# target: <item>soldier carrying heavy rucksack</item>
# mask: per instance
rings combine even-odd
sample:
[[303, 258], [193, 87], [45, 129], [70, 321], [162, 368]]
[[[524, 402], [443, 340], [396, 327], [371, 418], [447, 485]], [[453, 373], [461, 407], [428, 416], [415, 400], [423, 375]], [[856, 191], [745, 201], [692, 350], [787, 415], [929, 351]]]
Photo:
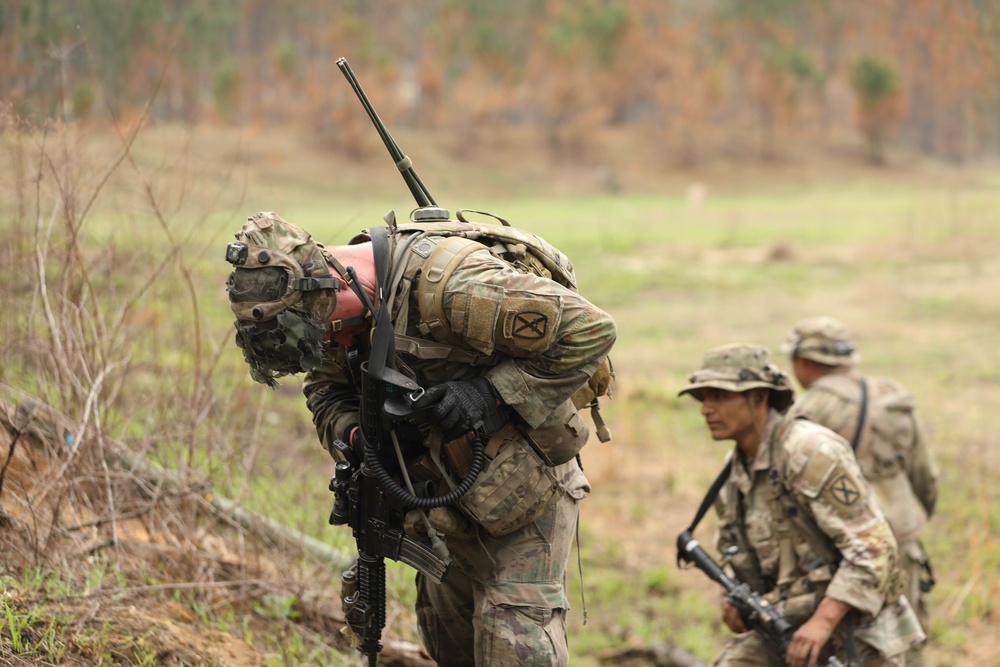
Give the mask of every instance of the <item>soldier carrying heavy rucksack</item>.
[[[852, 445], [861, 470], [870, 483], [897, 539], [902, 564], [909, 578], [905, 592], [919, 616], [924, 629], [928, 629], [925, 595], [934, 583], [929, 561], [920, 541], [921, 534], [934, 511], [937, 499], [937, 473], [925, 431], [916, 413], [914, 399], [897, 381], [887, 378], [862, 375], [856, 368], [860, 357], [846, 327], [832, 317], [820, 316], [800, 320], [781, 348], [790, 355], [793, 373], [806, 391], [796, 400], [791, 412], [806, 417], [835, 431]], [[907, 666], [923, 664], [918, 648], [907, 656]]]
[[[435, 560], [421, 544], [443, 546], [440, 567], [418, 568], [416, 605], [419, 631], [429, 653], [443, 665], [567, 664], [565, 574], [580, 503], [591, 489], [576, 458], [590, 431], [576, 410], [607, 391], [607, 355], [617, 336], [612, 318], [575, 292], [570, 262], [535, 236], [508, 227], [436, 219], [407, 226], [386, 215], [387, 225], [368, 228], [345, 245], [325, 247], [313, 241], [309, 233], [269, 212], [251, 216], [226, 254], [234, 269], [227, 284], [240, 345], [255, 380], [272, 385], [283, 375], [307, 372], [303, 389], [320, 439], [345, 473], [332, 523], [348, 523], [358, 534], [376, 529], [377, 539], [362, 536], [368, 570], [345, 579], [345, 614], [352, 629], [362, 636], [371, 624], [380, 632], [382, 619], [356, 600], [379, 574], [383, 556], [417, 565]], [[411, 420], [384, 392], [372, 409], [369, 393], [373, 382], [387, 377], [406, 393], [416, 416]], [[401, 415], [385, 446], [383, 416]], [[363, 649], [373, 661], [379, 647], [376, 631]], [[373, 504], [388, 506], [375, 515], [354, 521]], [[350, 481], [363, 482], [360, 492], [349, 490]], [[383, 548], [389, 543], [405, 545], [400, 552]]]

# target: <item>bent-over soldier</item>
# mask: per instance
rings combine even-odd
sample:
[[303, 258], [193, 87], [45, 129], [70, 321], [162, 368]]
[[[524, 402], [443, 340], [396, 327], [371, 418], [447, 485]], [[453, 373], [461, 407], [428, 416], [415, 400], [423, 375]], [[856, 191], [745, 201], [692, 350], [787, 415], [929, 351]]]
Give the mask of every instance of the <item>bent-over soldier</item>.
[[[406, 515], [406, 531], [415, 540], [443, 537], [452, 561], [443, 583], [434, 583], [418, 571], [416, 610], [420, 635], [430, 655], [442, 666], [568, 665], [565, 615], [569, 607], [565, 587], [566, 568], [578, 517], [578, 504], [591, 490], [576, 455], [589, 436], [572, 397], [580, 390], [603, 394], [607, 354], [617, 337], [613, 319], [576, 292], [548, 278], [516, 269], [489, 246], [482, 227], [451, 221], [399, 226], [387, 215], [388, 226], [365, 230], [346, 245], [324, 247], [312, 241], [309, 234], [269, 212], [254, 215], [237, 237], [252, 249], [230, 276], [229, 293], [237, 318], [237, 338], [255, 379], [272, 385], [280, 375], [306, 371], [304, 391], [320, 440], [340, 463], [368, 437], [361, 402], [365, 363], [373, 363], [384, 309], [389, 309], [397, 370], [425, 390], [414, 406], [426, 412], [429, 423], [401, 429], [398, 446], [412, 481], [433, 480], [441, 488], [458, 482], [469, 468], [469, 442], [473, 435], [485, 441], [485, 463], [468, 492], [452, 505], [431, 508], [426, 517]], [[387, 254], [380, 259], [372, 241], [383, 243]], [[365, 461], [365, 450], [353, 455]]]

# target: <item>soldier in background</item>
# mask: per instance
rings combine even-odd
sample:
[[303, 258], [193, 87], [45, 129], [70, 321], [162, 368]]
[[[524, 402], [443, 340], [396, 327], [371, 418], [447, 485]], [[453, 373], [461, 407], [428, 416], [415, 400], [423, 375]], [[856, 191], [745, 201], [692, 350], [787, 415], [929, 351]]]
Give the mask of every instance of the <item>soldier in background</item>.
[[[898, 541], [902, 565], [908, 580], [905, 592], [918, 614], [925, 631], [928, 627], [924, 595], [934, 583], [927, 556], [919, 540], [937, 502], [937, 472], [924, 429], [915, 412], [915, 401], [899, 383], [892, 379], [862, 375], [856, 368], [860, 357], [846, 327], [834, 318], [819, 316], [804, 319], [797, 323], [781, 349], [789, 354], [793, 373], [805, 391], [795, 402], [791, 414], [804, 416], [835, 431], [851, 444], [863, 474], [869, 481]], [[907, 656], [907, 666], [923, 665], [922, 652], [918, 648]]]
[[[767, 347], [738, 343], [709, 350], [681, 394], [689, 394], [701, 403], [701, 411], [714, 441], [733, 440], [736, 445], [729, 460], [729, 474], [714, 503], [719, 519], [718, 547], [735, 575], [771, 604], [782, 609], [794, 630], [786, 655], [789, 667], [812, 667], [835, 653], [846, 665], [848, 658], [859, 658], [866, 667], [900, 667], [904, 652], [924, 639], [917, 617], [901, 592], [903, 575], [898, 566], [898, 553], [892, 533], [847, 443], [832, 431], [806, 419], [784, 417], [794, 396], [788, 377], [770, 363]], [[758, 632], [748, 631], [736, 609], [723, 598], [722, 619], [738, 635], [729, 641], [715, 665], [726, 667], [769, 667], [780, 665], [777, 654]]]

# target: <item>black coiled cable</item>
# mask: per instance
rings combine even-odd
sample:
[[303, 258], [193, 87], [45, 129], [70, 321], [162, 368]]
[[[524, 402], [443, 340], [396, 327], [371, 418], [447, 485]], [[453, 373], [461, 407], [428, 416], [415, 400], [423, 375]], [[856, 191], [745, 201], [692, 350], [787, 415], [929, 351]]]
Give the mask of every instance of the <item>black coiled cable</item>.
[[364, 435], [363, 430], [359, 429], [358, 433], [364, 440], [365, 463], [372, 469], [381, 488], [389, 497], [405, 507], [425, 510], [454, 504], [470, 489], [483, 466], [485, 455], [484, 451], [485, 447], [480, 436], [474, 433], [471, 443], [472, 458], [468, 472], [456, 488], [442, 496], [431, 498], [422, 498], [414, 495], [397, 483], [386, 469], [379, 457], [377, 443], [371, 443]]

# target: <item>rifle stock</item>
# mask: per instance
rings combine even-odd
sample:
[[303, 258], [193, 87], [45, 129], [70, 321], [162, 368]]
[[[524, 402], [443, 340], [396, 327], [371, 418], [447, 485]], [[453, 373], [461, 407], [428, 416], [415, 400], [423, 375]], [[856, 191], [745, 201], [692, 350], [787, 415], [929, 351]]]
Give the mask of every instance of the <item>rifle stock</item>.
[[[730, 603], [736, 608], [747, 627], [758, 632], [775, 650], [784, 663], [793, 631], [782, 610], [773, 606], [745, 583], [730, 578], [724, 571], [699, 544], [690, 531], [684, 530], [677, 537], [678, 559], [691, 563], [724, 588]], [[819, 667], [846, 667], [837, 657], [830, 657], [826, 662], [819, 663]]]

